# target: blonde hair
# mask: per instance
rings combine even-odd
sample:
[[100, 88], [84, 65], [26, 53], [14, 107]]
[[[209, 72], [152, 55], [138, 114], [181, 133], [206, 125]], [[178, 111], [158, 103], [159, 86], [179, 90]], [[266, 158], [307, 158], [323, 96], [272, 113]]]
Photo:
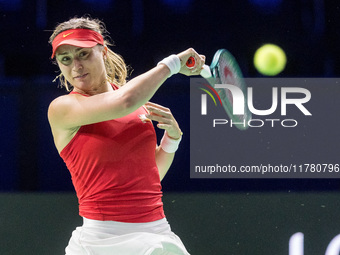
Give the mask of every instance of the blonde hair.
[[[76, 17], [64, 22], [57, 25], [53, 33], [50, 37], [49, 42], [51, 45], [55, 37], [60, 33], [67, 30], [72, 29], [90, 29], [95, 31], [99, 33], [103, 36], [104, 40], [104, 46], [108, 47], [107, 53], [107, 57], [105, 61], [105, 66], [107, 74], [107, 80], [111, 83], [113, 83], [118, 86], [121, 86], [125, 84], [129, 69], [126, 65], [123, 58], [119, 55], [113, 52], [108, 46], [113, 46], [113, 44], [109, 42], [107, 34], [108, 34], [104, 23], [97, 19], [93, 19], [89, 17], [84, 17], [78, 18]], [[59, 78], [62, 87], [64, 85], [67, 91], [71, 91], [72, 85], [68, 83], [62, 73], [57, 76], [55, 80]]]

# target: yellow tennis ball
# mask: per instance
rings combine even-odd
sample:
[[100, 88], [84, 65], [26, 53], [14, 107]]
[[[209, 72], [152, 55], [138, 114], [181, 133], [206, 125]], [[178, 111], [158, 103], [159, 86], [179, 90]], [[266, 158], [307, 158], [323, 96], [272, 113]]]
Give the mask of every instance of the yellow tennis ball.
[[256, 50], [254, 57], [254, 65], [257, 70], [262, 74], [268, 76], [274, 76], [278, 74], [284, 70], [287, 61], [285, 52], [278, 46], [273, 44], [266, 44]]

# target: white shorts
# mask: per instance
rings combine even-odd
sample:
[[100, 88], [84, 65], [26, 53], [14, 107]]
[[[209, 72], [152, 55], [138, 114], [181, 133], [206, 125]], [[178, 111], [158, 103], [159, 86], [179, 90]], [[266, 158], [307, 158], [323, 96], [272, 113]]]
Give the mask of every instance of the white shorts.
[[66, 249], [66, 255], [190, 255], [187, 251], [179, 237], [172, 232], [166, 218], [156, 221], [148, 223], [126, 223], [111, 221], [100, 221], [83, 218], [84, 220], [83, 226], [77, 228], [73, 231], [72, 236]]

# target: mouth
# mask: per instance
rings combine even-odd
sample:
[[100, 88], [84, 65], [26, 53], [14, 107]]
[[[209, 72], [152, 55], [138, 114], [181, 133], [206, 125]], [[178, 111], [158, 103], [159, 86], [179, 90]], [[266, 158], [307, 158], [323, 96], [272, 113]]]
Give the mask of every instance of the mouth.
[[80, 80], [86, 78], [86, 76], [89, 74], [88, 73], [81, 75], [74, 77], [74, 79], [76, 79]]

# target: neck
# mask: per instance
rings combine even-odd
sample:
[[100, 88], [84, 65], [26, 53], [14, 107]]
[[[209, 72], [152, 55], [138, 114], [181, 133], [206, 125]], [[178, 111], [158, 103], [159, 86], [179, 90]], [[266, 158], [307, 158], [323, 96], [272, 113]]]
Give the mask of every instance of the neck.
[[99, 85], [101, 86], [97, 86], [87, 89], [83, 89], [74, 87], [73, 91], [76, 92], [90, 96], [103, 93], [112, 91], [114, 90], [111, 84], [106, 80], [105, 80]]

